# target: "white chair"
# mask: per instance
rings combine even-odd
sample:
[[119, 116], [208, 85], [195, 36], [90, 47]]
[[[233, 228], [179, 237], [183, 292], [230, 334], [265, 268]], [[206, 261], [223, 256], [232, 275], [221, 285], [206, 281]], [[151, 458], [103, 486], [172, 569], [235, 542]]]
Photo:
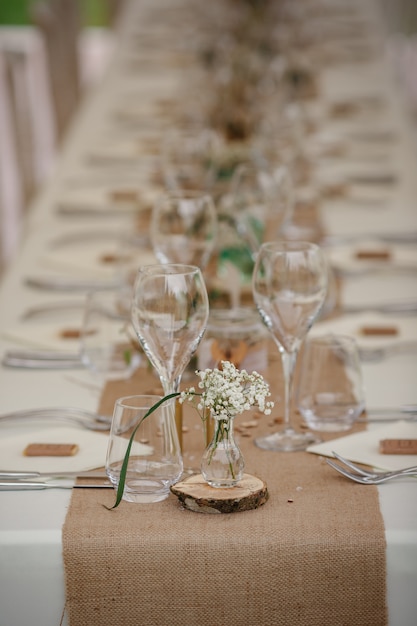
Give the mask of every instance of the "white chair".
[[55, 114], [58, 140], [62, 139], [79, 104], [81, 92], [78, 57], [78, 36], [81, 28], [79, 20], [78, 3], [73, 0], [39, 0], [31, 6], [31, 16], [33, 24], [38, 28], [42, 35], [47, 53], [47, 60]]
[[23, 192], [18, 164], [17, 149], [14, 132], [12, 105], [12, 99], [10, 93], [10, 82], [5, 60], [0, 51], [0, 183], [0, 275], [12, 257], [19, 240], [23, 206]]

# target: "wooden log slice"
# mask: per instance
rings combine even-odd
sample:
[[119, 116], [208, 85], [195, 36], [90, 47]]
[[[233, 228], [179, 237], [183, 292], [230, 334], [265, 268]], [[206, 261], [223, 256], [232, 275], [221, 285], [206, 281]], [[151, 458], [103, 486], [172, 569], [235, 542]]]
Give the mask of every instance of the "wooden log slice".
[[200, 473], [189, 477], [184, 480], [177, 483], [170, 488], [172, 493], [176, 495], [185, 508], [195, 512], [214, 514], [220, 514], [244, 511], [255, 509], [266, 503], [269, 496], [265, 482], [258, 478], [248, 474], [244, 474], [241, 480], [234, 487], [228, 488], [215, 488], [208, 485]]

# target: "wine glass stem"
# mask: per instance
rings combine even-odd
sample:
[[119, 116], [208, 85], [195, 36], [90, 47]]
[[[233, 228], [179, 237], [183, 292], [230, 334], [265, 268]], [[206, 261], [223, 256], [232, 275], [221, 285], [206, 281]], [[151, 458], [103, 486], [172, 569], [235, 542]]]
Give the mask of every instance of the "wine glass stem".
[[[183, 451], [183, 447], [182, 430], [183, 426], [182, 411], [182, 404], [179, 403], [178, 399], [176, 399], [175, 404], [175, 423], [181, 452]], [[177, 393], [179, 389], [181, 377], [180, 376], [172, 381], [161, 377], [161, 383], [164, 391], [164, 395], [169, 395], [173, 393]]]
[[293, 383], [294, 373], [298, 351], [296, 350], [289, 352], [282, 350], [281, 353], [281, 357], [283, 369], [284, 381], [284, 432], [290, 432], [294, 431], [291, 425], [291, 407]]

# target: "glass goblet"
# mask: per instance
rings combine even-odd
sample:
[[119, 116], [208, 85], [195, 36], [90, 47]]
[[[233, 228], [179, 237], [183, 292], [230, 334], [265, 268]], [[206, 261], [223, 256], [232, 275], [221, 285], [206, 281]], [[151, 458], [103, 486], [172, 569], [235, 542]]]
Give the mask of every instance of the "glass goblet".
[[203, 190], [210, 192], [215, 181], [215, 174], [212, 162], [214, 153], [220, 141], [216, 133], [197, 124], [181, 130], [173, 130], [167, 133], [162, 145], [161, 163], [164, 186], [170, 191], [193, 190]]
[[183, 191], [178, 191], [163, 195], [155, 205], [152, 214], [150, 233], [154, 253], [160, 263], [184, 263], [194, 265], [204, 270], [215, 247], [217, 235], [217, 216], [215, 207], [211, 196], [205, 192]]
[[285, 398], [284, 413], [284, 426], [281, 431], [255, 439], [256, 445], [264, 449], [282, 451], [302, 450], [316, 440], [313, 434], [296, 432], [291, 423], [290, 416], [293, 376], [298, 353], [303, 340], [317, 318], [325, 300], [328, 276], [326, 259], [322, 251], [317, 245], [306, 242], [268, 242], [261, 245], [257, 258], [253, 275], [253, 292], [255, 303], [265, 325], [271, 333], [281, 355], [283, 369]]
[[[131, 315], [134, 329], [147, 357], [158, 373], [165, 395], [178, 392], [182, 375], [190, 359], [197, 349], [207, 324], [209, 309], [209, 303], [206, 287], [200, 269], [195, 266], [180, 264], [161, 264], [157, 265], [143, 266], [139, 269], [134, 285]], [[177, 420], [178, 435], [181, 441], [181, 428]]]
[[245, 222], [248, 232], [252, 231], [254, 242], [258, 241], [258, 246], [269, 237], [274, 238], [278, 237], [282, 226], [292, 214], [294, 201], [293, 185], [289, 169], [284, 164], [274, 168], [267, 164], [243, 163], [235, 169], [231, 184], [231, 191], [233, 206], [236, 214], [236, 218]]
[[97, 377], [102, 380], [121, 380], [130, 378], [134, 372], [141, 364], [141, 357], [132, 340], [132, 332], [129, 313], [131, 297], [130, 290], [123, 288], [117, 290], [93, 291], [87, 294], [84, 308], [83, 321], [80, 333], [80, 351], [83, 364]]

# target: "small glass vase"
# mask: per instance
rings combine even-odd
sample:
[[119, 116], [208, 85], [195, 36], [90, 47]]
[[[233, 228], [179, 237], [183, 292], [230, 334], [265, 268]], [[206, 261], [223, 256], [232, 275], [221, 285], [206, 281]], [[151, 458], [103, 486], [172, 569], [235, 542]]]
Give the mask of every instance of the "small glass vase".
[[244, 466], [244, 459], [241, 451], [234, 438], [233, 418], [226, 419], [208, 418], [206, 419], [214, 419], [215, 421], [213, 436], [202, 457], [201, 464], [201, 472], [203, 477], [211, 487], [222, 488], [227, 488], [235, 486], [242, 477]]

